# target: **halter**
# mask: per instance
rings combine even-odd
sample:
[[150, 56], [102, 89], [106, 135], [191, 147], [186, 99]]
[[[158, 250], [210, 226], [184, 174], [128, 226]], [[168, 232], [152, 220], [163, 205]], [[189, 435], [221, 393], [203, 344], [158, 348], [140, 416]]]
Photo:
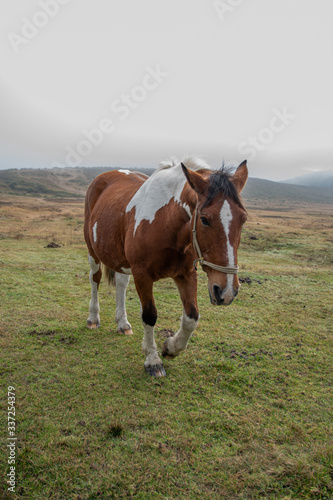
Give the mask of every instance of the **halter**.
[[196, 234], [196, 230], [198, 211], [198, 205], [197, 203], [195, 210], [193, 218], [193, 227], [192, 231], [193, 239], [193, 246], [199, 257], [198, 259], [194, 260], [193, 265], [195, 270], [197, 271], [196, 263], [199, 262], [201, 266], [205, 265], [217, 271], [227, 274], [232, 274], [234, 275], [238, 273], [238, 267], [226, 267], [217, 265], [204, 260], [200, 248]]

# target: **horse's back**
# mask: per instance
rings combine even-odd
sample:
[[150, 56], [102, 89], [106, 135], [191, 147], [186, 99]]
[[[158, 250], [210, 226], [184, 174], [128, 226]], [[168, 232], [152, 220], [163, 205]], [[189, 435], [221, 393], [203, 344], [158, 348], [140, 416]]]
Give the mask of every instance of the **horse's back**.
[[[84, 233], [89, 253], [97, 257], [108, 266], [108, 259], [107, 253], [111, 239], [117, 249], [112, 256], [118, 255], [117, 260], [122, 260], [123, 250], [121, 243], [124, 239], [125, 223], [124, 219], [127, 205], [136, 192], [146, 180], [147, 176], [138, 172], [130, 172], [126, 170], [120, 171], [116, 170], [101, 174], [94, 179], [87, 190], [85, 201], [85, 218]], [[113, 268], [110, 261], [109, 267]]]
[[98, 176], [93, 180], [88, 189], [86, 194], [85, 203], [86, 215], [91, 213], [96, 203], [105, 192], [111, 187], [110, 193], [122, 191], [124, 199], [126, 199], [127, 203], [147, 178], [146, 175], [139, 172], [130, 172], [126, 170], [122, 171], [116, 170], [103, 173]]

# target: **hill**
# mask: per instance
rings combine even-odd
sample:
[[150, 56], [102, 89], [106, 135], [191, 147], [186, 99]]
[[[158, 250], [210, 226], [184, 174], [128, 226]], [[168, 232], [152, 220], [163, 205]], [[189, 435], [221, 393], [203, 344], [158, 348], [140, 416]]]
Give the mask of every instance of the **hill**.
[[[88, 186], [96, 176], [104, 172], [112, 170], [112, 168], [106, 167], [85, 167], [40, 169], [18, 169], [0, 170], [0, 193], [29, 196], [56, 197], [84, 197]], [[149, 176], [151, 169], [140, 169]]]
[[333, 188], [333, 170], [328, 170], [326, 171], [314, 172], [286, 180], [285, 183], [299, 185], [303, 186], [314, 187]]
[[[29, 169], [13, 169], [0, 171], [0, 193], [24, 196], [37, 196], [45, 198], [83, 198], [88, 186], [96, 176], [111, 169], [108, 167], [77, 167], [75, 168]], [[252, 207], [277, 206], [282, 207], [302, 205], [306, 203], [333, 203], [333, 189], [327, 188], [299, 186], [250, 177], [243, 193], [244, 200]], [[149, 176], [151, 169], [139, 169]]]
[[275, 182], [263, 179], [253, 178], [249, 178], [243, 192], [244, 199], [251, 204], [256, 205], [269, 204], [281, 206], [290, 206], [303, 205], [306, 203], [333, 204], [333, 191], [329, 188], [311, 187], [301, 186], [279, 182]]

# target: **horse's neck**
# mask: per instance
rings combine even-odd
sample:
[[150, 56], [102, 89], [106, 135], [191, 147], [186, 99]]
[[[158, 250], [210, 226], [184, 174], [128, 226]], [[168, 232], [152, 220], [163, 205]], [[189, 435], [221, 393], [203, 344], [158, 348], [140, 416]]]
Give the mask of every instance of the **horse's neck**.
[[195, 204], [195, 193], [191, 194], [185, 177], [180, 167], [162, 170], [150, 178], [146, 180], [127, 205], [126, 212], [128, 212], [135, 208], [135, 226], [134, 230], [135, 232], [142, 220], [147, 220], [151, 222], [155, 219], [157, 212], [167, 206], [173, 199], [174, 205], [171, 213], [168, 217], [169, 210], [166, 209], [164, 215], [166, 223], [168, 223], [168, 218], [172, 215], [174, 227], [179, 223], [183, 223], [187, 216], [190, 220]]
[[181, 196], [181, 202], [184, 207], [186, 207], [186, 211], [189, 215], [190, 219], [191, 218], [194, 212], [197, 202], [197, 196], [193, 189], [189, 186], [188, 182], [186, 182], [183, 189]]
[[182, 191], [179, 202], [174, 202], [172, 209], [166, 216], [167, 219], [165, 228], [176, 235], [175, 242], [176, 240], [176, 249], [179, 253], [183, 254], [192, 248], [192, 235], [191, 226], [192, 218], [195, 208], [197, 202], [197, 198], [195, 193], [186, 182]]

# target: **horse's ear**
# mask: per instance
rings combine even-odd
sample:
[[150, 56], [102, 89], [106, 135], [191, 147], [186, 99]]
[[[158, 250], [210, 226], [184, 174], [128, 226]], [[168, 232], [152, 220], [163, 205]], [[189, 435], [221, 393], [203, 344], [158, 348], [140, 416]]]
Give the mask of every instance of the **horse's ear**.
[[207, 188], [207, 181], [198, 173], [194, 171], [187, 169], [187, 168], [182, 162], [181, 164], [182, 168], [187, 180], [190, 185], [197, 193], [201, 195], [206, 194]]
[[241, 192], [245, 185], [248, 177], [248, 173], [247, 162], [245, 159], [238, 167], [231, 180], [235, 185], [239, 193], [240, 192]]

